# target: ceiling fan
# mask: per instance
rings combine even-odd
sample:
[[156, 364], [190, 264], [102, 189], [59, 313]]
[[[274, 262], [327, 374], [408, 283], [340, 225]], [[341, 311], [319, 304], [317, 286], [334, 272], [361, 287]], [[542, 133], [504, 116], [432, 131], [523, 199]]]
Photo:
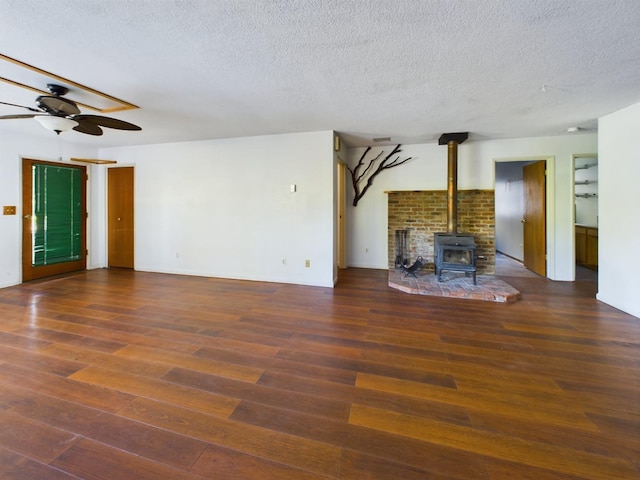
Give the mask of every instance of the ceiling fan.
[[81, 133], [97, 136], [103, 135], [102, 127], [121, 130], [142, 130], [139, 126], [125, 121], [105, 116], [82, 114], [76, 103], [63, 97], [70, 90], [66, 87], [54, 84], [46, 84], [51, 95], [42, 95], [37, 97], [35, 103], [37, 108], [14, 104], [0, 101], [0, 104], [23, 108], [36, 113], [0, 116], [0, 119], [34, 118], [46, 128], [59, 134], [64, 131], [72, 129]]

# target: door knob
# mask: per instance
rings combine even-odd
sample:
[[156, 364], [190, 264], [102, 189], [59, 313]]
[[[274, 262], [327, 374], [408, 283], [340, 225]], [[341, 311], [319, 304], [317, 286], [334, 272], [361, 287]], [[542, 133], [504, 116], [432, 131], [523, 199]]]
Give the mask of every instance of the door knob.
[[521, 222], [523, 224], [527, 223], [526, 222], [526, 219], [522, 219]]
[[31, 217], [31, 215], [26, 215], [25, 214], [24, 219], [30, 219]]

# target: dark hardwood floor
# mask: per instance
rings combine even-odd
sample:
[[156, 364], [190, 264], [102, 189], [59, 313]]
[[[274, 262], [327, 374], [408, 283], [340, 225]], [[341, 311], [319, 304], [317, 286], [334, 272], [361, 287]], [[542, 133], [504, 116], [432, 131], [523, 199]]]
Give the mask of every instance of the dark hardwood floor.
[[96, 270], [0, 290], [0, 478], [37, 480], [192, 479], [372, 479], [603, 480], [640, 478], [640, 320], [594, 300], [595, 282], [560, 283], [537, 277], [502, 277], [522, 292], [522, 300], [511, 304], [412, 296], [386, 287], [387, 271], [347, 269], [335, 289], [143, 273], [124, 270]]

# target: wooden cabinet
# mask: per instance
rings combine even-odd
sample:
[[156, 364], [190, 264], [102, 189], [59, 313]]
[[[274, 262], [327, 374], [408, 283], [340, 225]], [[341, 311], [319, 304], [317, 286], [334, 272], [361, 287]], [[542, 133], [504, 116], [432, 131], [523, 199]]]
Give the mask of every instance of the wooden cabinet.
[[575, 229], [575, 239], [576, 263], [592, 269], [597, 269], [598, 265], [598, 229], [595, 227], [580, 226], [576, 224]]
[[587, 239], [586, 266], [590, 268], [597, 269], [598, 265], [598, 228], [587, 228]]
[[586, 264], [587, 258], [586, 249], [587, 251], [587, 242], [586, 227], [576, 226], [575, 229], [575, 245], [576, 259], [576, 263], [584, 265]]

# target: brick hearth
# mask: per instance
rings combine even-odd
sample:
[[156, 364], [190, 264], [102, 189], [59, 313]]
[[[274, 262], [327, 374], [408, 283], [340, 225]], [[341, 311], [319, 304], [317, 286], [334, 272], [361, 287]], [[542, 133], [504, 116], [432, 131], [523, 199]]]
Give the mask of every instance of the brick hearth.
[[471, 277], [466, 278], [464, 273], [454, 272], [442, 272], [443, 282], [438, 282], [433, 272], [423, 271], [417, 273], [416, 277], [406, 276], [401, 270], [389, 270], [389, 286], [410, 294], [470, 299], [497, 302], [512, 302], [520, 299], [520, 292], [505, 282], [492, 275], [477, 275], [477, 285], [473, 286], [473, 281]]

